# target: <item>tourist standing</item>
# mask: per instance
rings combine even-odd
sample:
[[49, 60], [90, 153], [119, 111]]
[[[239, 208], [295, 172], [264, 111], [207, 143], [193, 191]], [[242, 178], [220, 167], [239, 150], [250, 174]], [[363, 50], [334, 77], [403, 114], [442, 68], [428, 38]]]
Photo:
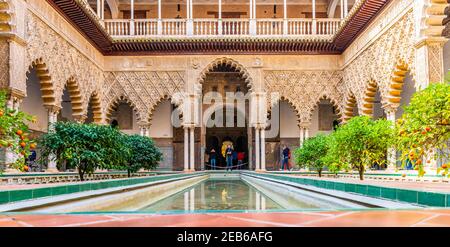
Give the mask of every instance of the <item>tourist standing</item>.
[[226, 155], [227, 171], [229, 170], [230, 171], [232, 170], [233, 162], [233, 148], [230, 146], [232, 145], [228, 145], [225, 153]]
[[283, 146], [282, 157], [283, 157], [282, 161], [282, 165], [281, 170], [285, 170], [285, 167], [288, 171], [289, 169], [289, 163], [290, 153], [290, 149], [285, 145]]
[[243, 152], [239, 152], [238, 155], [237, 160], [238, 158], [238, 169], [241, 169], [243, 164], [243, 161], [245, 157], [245, 153]]
[[217, 159], [217, 155], [215, 149], [213, 149], [215, 148], [211, 149], [209, 157], [210, 158], [210, 162], [211, 168], [212, 170], [216, 170]]

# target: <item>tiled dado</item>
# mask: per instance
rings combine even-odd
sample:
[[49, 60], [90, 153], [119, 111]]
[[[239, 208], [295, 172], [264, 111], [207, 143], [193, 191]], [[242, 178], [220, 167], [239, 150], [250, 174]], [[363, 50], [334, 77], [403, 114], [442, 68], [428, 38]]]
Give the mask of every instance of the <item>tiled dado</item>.
[[[49, 184], [67, 182], [76, 182], [80, 181], [79, 175], [76, 173], [61, 173], [49, 174], [45, 173], [39, 174], [40, 173], [29, 174], [23, 173], [25, 174], [7, 175], [0, 175], [0, 185], [40, 184]], [[128, 174], [125, 172], [109, 172], [105, 173], [96, 173], [91, 175], [87, 175], [85, 178], [86, 181], [104, 180], [110, 179], [114, 179], [127, 178]], [[155, 175], [155, 173], [150, 173], [145, 172], [133, 174], [135, 176], [144, 176]]]
[[165, 175], [155, 176], [136, 178], [113, 180], [108, 181], [88, 182], [58, 186], [47, 187], [32, 189], [22, 190], [18, 190], [0, 191], [0, 204], [11, 203], [21, 201], [61, 195], [102, 189], [134, 185], [160, 181], [168, 179], [180, 178], [188, 176], [199, 176], [204, 174], [199, 173], [194, 175], [192, 174], [183, 174]]
[[304, 185], [309, 185], [321, 188], [342, 191], [372, 197], [410, 203], [427, 206], [440, 207], [450, 207], [450, 194], [420, 191], [395, 188], [390, 188], [379, 186], [358, 184], [328, 181], [280, 175], [264, 174], [258, 174], [252, 173], [252, 175], [291, 182], [292, 182]]

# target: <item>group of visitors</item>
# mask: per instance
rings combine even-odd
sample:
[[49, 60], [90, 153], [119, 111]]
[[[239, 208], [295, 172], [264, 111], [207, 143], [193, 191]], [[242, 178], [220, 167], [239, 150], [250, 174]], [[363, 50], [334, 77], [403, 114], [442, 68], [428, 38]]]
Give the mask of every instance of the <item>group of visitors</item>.
[[[240, 168], [244, 165], [245, 153], [243, 152], [239, 152], [235, 151], [231, 145], [227, 145], [225, 152], [226, 170], [231, 172], [235, 166], [237, 169], [242, 169]], [[210, 160], [210, 165], [212, 170], [216, 170], [218, 157], [215, 149], [213, 147], [210, 152], [209, 156]], [[233, 164], [238, 164], [236, 166]]]
[[[226, 149], [224, 154], [226, 163], [226, 171], [232, 171], [234, 167], [240, 169], [244, 165], [245, 153], [243, 152], [239, 152], [235, 151], [231, 145], [227, 145]], [[290, 166], [289, 160], [291, 159], [291, 151], [285, 144], [282, 149], [282, 153], [281, 170], [293, 170]], [[216, 170], [217, 166], [218, 158], [216, 150], [213, 147], [210, 151], [209, 155], [211, 170]], [[237, 166], [233, 165], [237, 163]]]

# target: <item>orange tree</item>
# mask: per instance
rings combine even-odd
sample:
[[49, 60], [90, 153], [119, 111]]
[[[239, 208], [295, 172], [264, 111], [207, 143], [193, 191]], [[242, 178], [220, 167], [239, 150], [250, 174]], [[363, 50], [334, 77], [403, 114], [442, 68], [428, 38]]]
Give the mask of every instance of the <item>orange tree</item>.
[[7, 100], [8, 94], [4, 91], [0, 91], [0, 148], [7, 148], [19, 156], [15, 160], [15, 161], [12, 165], [13, 168], [23, 171], [29, 169], [25, 164], [25, 158], [29, 155], [31, 150], [36, 148], [36, 143], [30, 140], [28, 134], [28, 127], [27, 122], [36, 121], [33, 117], [19, 110], [9, 109], [7, 106]]
[[49, 157], [53, 157], [59, 166], [65, 162], [68, 168], [74, 168], [78, 169], [79, 174], [81, 181], [84, 181], [85, 175], [94, 173], [97, 168], [102, 169], [127, 169], [127, 161], [130, 156], [130, 151], [123, 141], [123, 134], [118, 130], [112, 127], [108, 126], [92, 124], [83, 124], [68, 122], [59, 122], [55, 124], [55, 131], [43, 135], [40, 140], [41, 154], [41, 161], [45, 162]]
[[299, 167], [307, 167], [318, 172], [319, 177], [322, 177], [322, 171], [326, 168], [326, 164], [323, 159], [327, 156], [328, 148], [329, 137], [325, 135], [317, 135], [317, 136], [310, 138], [305, 141], [301, 147], [295, 150], [295, 161]]
[[125, 144], [130, 151], [129, 157], [127, 158], [127, 162], [126, 168], [128, 172], [128, 176], [130, 177], [132, 173], [136, 172], [143, 168], [143, 169], [150, 170], [156, 168], [162, 159], [162, 154], [158, 148], [155, 145], [152, 139], [147, 137], [136, 135], [124, 135], [123, 140]]
[[[392, 146], [394, 130], [391, 122], [384, 119], [382, 119], [375, 121], [366, 116], [359, 116], [351, 119], [344, 125], [338, 128], [332, 135], [332, 143], [329, 148], [329, 155], [335, 159], [340, 164], [344, 167], [349, 166], [358, 171], [360, 179], [363, 180], [366, 168], [376, 163], [381, 165], [385, 163], [388, 148]], [[325, 159], [329, 162], [330, 156]]]
[[[450, 85], [448, 81], [445, 83], [436, 83], [431, 85], [425, 89], [416, 93], [412, 98], [409, 106], [405, 107], [405, 112], [401, 119], [397, 120], [396, 126], [397, 136], [397, 149], [402, 152], [401, 159], [404, 166], [408, 161], [414, 165], [414, 169], [418, 171], [419, 176], [425, 175], [424, 164], [432, 161], [422, 159], [429, 151], [434, 151], [434, 159], [449, 160], [449, 152], [448, 152], [450, 136]], [[443, 164], [437, 171], [443, 175], [450, 177], [448, 164]]]

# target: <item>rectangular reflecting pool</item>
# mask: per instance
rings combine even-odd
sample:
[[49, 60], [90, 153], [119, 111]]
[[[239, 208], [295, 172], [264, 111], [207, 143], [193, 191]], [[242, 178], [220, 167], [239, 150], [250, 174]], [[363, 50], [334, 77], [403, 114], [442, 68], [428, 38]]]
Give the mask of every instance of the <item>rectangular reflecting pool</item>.
[[110, 212], [165, 213], [226, 212], [283, 211], [322, 210], [330, 210], [363, 209], [372, 206], [342, 197], [337, 197], [332, 194], [325, 194], [256, 177], [243, 174], [227, 175], [206, 174], [185, 179], [180, 179], [147, 186], [143, 186], [135, 189], [123, 189], [116, 192], [84, 197], [79, 199], [58, 202], [29, 209], [24, 211], [29, 212], [52, 213], [81, 213]]
[[194, 185], [180, 192], [174, 194], [140, 209], [137, 211], [154, 213], [163, 212], [178, 212], [182, 211], [186, 212], [207, 211], [244, 211], [299, 210], [339, 209], [362, 208], [366, 208], [361, 205], [326, 197], [313, 193], [296, 189], [295, 191], [284, 188], [267, 182], [250, 179], [234, 178], [210, 178]]

